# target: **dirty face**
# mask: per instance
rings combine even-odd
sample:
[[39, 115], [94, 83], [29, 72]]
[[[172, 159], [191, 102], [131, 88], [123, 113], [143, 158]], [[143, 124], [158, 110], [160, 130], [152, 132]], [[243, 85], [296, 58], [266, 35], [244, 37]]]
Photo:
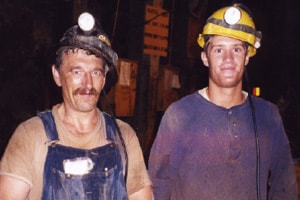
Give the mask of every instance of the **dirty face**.
[[53, 66], [52, 69], [53, 76], [55, 81], [58, 86], [62, 87], [62, 94], [65, 106], [74, 110], [82, 112], [87, 112], [91, 111], [97, 107], [97, 103], [101, 92], [104, 86], [105, 82], [105, 69], [103, 59], [95, 56], [96, 55], [87, 54], [85, 50], [77, 49], [76, 51], [72, 50], [65, 52], [62, 56], [62, 62], [59, 67]]
[[209, 67], [209, 80], [210, 84], [214, 84], [218, 87], [227, 88], [239, 86], [242, 84], [242, 78], [244, 71], [245, 67], [248, 63], [249, 59], [249, 53], [247, 50], [245, 43], [239, 40], [227, 37], [221, 36], [212, 36], [209, 41], [206, 51], [201, 53], [201, 57], [204, 65]]

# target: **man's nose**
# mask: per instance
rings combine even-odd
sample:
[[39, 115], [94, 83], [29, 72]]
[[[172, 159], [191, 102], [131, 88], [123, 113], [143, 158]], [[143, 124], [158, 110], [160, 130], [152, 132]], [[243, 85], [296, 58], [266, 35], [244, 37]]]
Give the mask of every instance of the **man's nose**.
[[233, 53], [231, 51], [227, 50], [226, 52], [225, 50], [224, 56], [224, 60], [225, 60], [228, 61], [226, 60], [231, 61], [233, 58]]
[[91, 74], [89, 73], [85, 73], [84, 83], [87, 88], [92, 88], [93, 86], [93, 79]]

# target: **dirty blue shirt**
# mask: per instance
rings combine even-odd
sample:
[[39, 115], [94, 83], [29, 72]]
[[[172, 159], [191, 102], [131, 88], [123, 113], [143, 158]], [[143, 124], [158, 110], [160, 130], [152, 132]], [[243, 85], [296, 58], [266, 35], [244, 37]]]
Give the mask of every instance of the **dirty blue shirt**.
[[[249, 99], [242, 104], [228, 109], [215, 105], [197, 93], [189, 95], [174, 103], [167, 109], [163, 117], [155, 140], [151, 150], [149, 161], [149, 173], [153, 183], [155, 200], [257, 200], [256, 183], [256, 141]], [[289, 145], [279, 113], [276, 106], [258, 97], [252, 97], [255, 108], [260, 147], [260, 191], [262, 200], [270, 199], [287, 200], [297, 199], [297, 188], [294, 165], [291, 157]]]

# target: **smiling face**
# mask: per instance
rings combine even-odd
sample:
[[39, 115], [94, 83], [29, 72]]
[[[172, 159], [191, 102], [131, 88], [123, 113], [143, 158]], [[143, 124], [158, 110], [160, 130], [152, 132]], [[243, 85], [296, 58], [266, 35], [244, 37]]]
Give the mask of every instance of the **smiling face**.
[[213, 36], [209, 39], [206, 51], [201, 53], [201, 57], [204, 65], [209, 67], [209, 84], [221, 88], [227, 88], [242, 87], [242, 79], [245, 67], [248, 63], [249, 59], [249, 53], [247, 50], [245, 43], [239, 40], [227, 37], [221, 36]]
[[58, 86], [62, 87], [62, 94], [65, 106], [70, 109], [82, 112], [87, 112], [91, 111], [97, 107], [97, 103], [102, 89], [103, 89], [105, 82], [105, 74], [104, 63], [102, 59], [97, 57], [93, 55], [89, 55], [83, 50], [70, 50], [62, 54], [62, 60], [61, 64], [58, 68], [53, 65], [52, 70], [53, 76], [55, 81]]

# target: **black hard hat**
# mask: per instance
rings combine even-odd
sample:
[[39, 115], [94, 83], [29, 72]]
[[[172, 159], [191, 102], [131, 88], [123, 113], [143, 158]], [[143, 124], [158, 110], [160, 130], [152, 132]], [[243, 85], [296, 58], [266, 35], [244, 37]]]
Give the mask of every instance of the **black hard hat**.
[[68, 29], [60, 40], [59, 45], [59, 49], [68, 47], [73, 48], [77, 48], [84, 49], [89, 51], [96, 56], [101, 57], [105, 60], [108, 66], [108, 71], [106, 75], [106, 81], [104, 89], [107, 91], [117, 82], [118, 76], [116, 68], [118, 59], [117, 53], [111, 48], [111, 44], [109, 39], [107, 35], [103, 30], [102, 26], [98, 23], [95, 23], [93, 16], [86, 12], [80, 15], [78, 19], [78, 24]]

